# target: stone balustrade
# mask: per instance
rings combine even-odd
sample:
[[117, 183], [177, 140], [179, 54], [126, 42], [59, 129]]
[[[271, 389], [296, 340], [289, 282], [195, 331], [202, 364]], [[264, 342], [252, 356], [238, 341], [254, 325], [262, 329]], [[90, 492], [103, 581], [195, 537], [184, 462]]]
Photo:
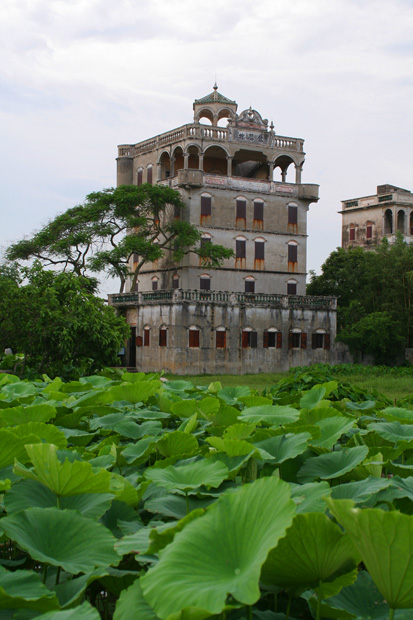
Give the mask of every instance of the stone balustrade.
[[282, 308], [328, 310], [334, 310], [338, 307], [336, 298], [330, 297], [251, 293], [205, 290], [173, 289], [134, 293], [113, 294], [109, 295], [109, 304], [115, 307], [123, 307], [149, 304], [190, 302], [237, 305], [268, 306], [276, 308]]

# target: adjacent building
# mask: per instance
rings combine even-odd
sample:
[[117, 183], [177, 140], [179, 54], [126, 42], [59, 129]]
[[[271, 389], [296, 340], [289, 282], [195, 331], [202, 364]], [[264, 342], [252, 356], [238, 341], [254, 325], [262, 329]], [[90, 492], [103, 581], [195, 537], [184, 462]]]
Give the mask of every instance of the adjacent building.
[[377, 194], [342, 201], [342, 247], [346, 248], [350, 246], [361, 246], [367, 248], [372, 248], [378, 245], [385, 236], [390, 243], [394, 240], [396, 231], [400, 231], [404, 237], [405, 241], [409, 243], [413, 240], [413, 194], [408, 190], [397, 187], [393, 185], [386, 184], [377, 186]]
[[305, 156], [303, 139], [276, 135], [274, 125], [250, 107], [238, 115], [236, 102], [220, 94], [216, 85], [210, 94], [193, 102], [193, 122], [139, 143], [118, 146], [117, 184], [164, 183], [179, 191], [186, 206], [184, 217], [202, 232], [202, 243], [213, 242], [233, 249], [236, 257], [226, 260], [220, 269], [205, 269], [198, 256], [189, 254], [177, 265], [168, 256], [144, 267], [134, 290], [128, 284], [125, 295], [111, 295], [111, 303], [124, 312], [131, 327], [126, 363], [146, 371], [167, 370], [175, 373], [256, 372], [284, 370], [293, 365], [303, 365], [319, 361], [334, 361], [334, 342], [336, 326], [336, 301], [330, 298], [305, 297], [306, 274], [307, 212], [310, 204], [318, 201], [318, 185], [302, 183], [302, 173]]

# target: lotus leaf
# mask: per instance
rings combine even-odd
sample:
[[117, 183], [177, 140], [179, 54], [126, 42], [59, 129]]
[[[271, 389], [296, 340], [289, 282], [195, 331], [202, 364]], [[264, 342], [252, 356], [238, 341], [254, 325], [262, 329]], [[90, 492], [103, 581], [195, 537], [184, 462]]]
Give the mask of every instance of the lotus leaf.
[[141, 587], [140, 580], [138, 579], [128, 588], [122, 592], [117, 603], [114, 615], [114, 620], [131, 620], [131, 610], [133, 610], [133, 616], [145, 620], [159, 620], [159, 618], [144, 598]]
[[207, 460], [200, 460], [186, 465], [176, 466], [169, 466], [163, 469], [156, 469], [152, 468], [145, 471], [145, 477], [160, 486], [170, 491], [180, 491], [189, 492], [202, 486], [217, 487], [224, 481], [228, 474], [228, 469], [224, 464], [218, 461], [214, 462]]
[[326, 499], [329, 508], [339, 522], [346, 530], [351, 538], [374, 582], [392, 609], [413, 607], [413, 517], [395, 511], [387, 512], [377, 508], [360, 510], [354, 507], [354, 503], [349, 500], [338, 500]]
[[39, 575], [33, 571], [22, 570], [11, 572], [0, 566], [0, 609], [30, 609], [42, 612], [59, 608], [59, 603], [55, 593], [50, 591], [46, 586], [42, 584]]
[[107, 493], [95, 493], [66, 496], [58, 498], [54, 492], [39, 482], [34, 480], [24, 480], [13, 486], [9, 493], [5, 497], [5, 506], [8, 514], [12, 514], [31, 507], [38, 507], [45, 508], [58, 506], [62, 509], [66, 509], [76, 510], [88, 518], [100, 518], [109, 508], [114, 495]]
[[359, 561], [355, 550], [348, 535], [343, 534], [340, 528], [331, 521], [326, 515], [319, 513], [306, 513], [296, 515], [285, 537], [279, 543], [276, 548], [271, 550], [262, 569], [261, 579], [266, 583], [279, 587], [295, 595], [306, 589], [318, 587], [321, 583], [332, 581], [341, 575], [351, 572], [355, 569]]
[[308, 441], [312, 436], [308, 433], [301, 433], [294, 435], [279, 435], [253, 444], [259, 451], [262, 460], [268, 460], [275, 463], [281, 463], [288, 459], [293, 458], [305, 452], [307, 448]]
[[348, 432], [355, 424], [355, 420], [349, 419], [342, 416], [336, 416], [334, 417], [330, 417], [320, 420], [315, 423], [321, 429], [321, 436], [318, 438], [310, 441], [310, 446], [316, 448], [331, 449], [342, 435]]
[[304, 394], [304, 395], [300, 400], [300, 408], [304, 409], [311, 409], [318, 405], [323, 398], [326, 393], [326, 388], [321, 386], [316, 386]]
[[31, 508], [2, 519], [2, 526], [7, 535], [30, 554], [36, 560], [58, 566], [71, 573], [90, 572], [96, 567], [102, 566], [117, 565], [120, 559], [113, 548], [115, 540], [107, 529], [98, 523], [84, 517], [72, 510], [60, 510], [56, 508]]
[[288, 485], [277, 478], [270, 477], [260, 479], [251, 484], [245, 485], [235, 492], [224, 495], [208, 509], [205, 515], [188, 524], [162, 552], [159, 563], [148, 571], [141, 581], [144, 597], [155, 612], [163, 620], [188, 608], [197, 608], [201, 616], [221, 613], [225, 606], [227, 595], [231, 594], [237, 601], [249, 605], [255, 604], [260, 595], [258, 583], [261, 568], [271, 548], [275, 547], [291, 523], [294, 512]]
[[238, 417], [240, 421], [251, 422], [257, 424], [260, 422], [265, 422], [270, 425], [284, 425], [293, 422], [298, 419], [300, 414], [299, 411], [289, 406], [265, 405], [247, 408], [242, 411]]
[[301, 468], [298, 473], [298, 480], [303, 483], [307, 482], [311, 482], [318, 478], [325, 479], [323, 480], [336, 478], [352, 470], [366, 458], [368, 453], [368, 448], [365, 446], [358, 446], [360, 447], [351, 448], [325, 454], [308, 459]]
[[56, 452], [56, 447], [52, 444], [32, 444], [25, 447], [34, 466], [31, 471], [17, 462], [15, 466], [15, 473], [25, 478], [35, 480], [42, 483], [58, 496], [68, 496], [89, 493], [106, 493], [110, 491], [111, 474], [103, 469], [95, 473], [89, 463], [81, 461], [70, 462], [66, 459], [63, 463], [59, 462]]
[[164, 434], [162, 438], [157, 442], [156, 447], [160, 454], [165, 457], [180, 455], [190, 454], [196, 451], [198, 447], [198, 442], [194, 436], [182, 431], [175, 431], [170, 433]]
[[97, 610], [88, 603], [84, 602], [83, 604], [73, 609], [58, 611], [49, 612], [36, 617], [37, 620], [100, 620], [101, 617]]

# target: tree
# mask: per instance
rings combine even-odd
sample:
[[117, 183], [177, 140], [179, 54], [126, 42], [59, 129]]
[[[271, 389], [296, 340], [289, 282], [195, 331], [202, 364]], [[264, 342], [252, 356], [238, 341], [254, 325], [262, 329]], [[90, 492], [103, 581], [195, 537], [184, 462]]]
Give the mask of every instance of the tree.
[[387, 312], [374, 312], [362, 318], [358, 321], [342, 330], [338, 337], [338, 339], [348, 345], [352, 354], [367, 354], [372, 355], [376, 364], [385, 364], [390, 365], [396, 362], [400, 355], [404, 343], [404, 339], [400, 332], [400, 324], [391, 318]]
[[[65, 271], [72, 271], [78, 275], [103, 272], [120, 279], [120, 292], [123, 292], [126, 278], [132, 276], [132, 289], [143, 266], [168, 254], [173, 262], [179, 262], [189, 251], [198, 254], [206, 267], [218, 267], [223, 260], [234, 255], [232, 250], [212, 243], [200, 245], [201, 231], [183, 218], [185, 206], [179, 193], [165, 186], [144, 184], [140, 186], [122, 186], [88, 194], [84, 204], [70, 209], [50, 222], [30, 239], [20, 241], [7, 249], [6, 256], [9, 261], [38, 259], [46, 266], [60, 267]], [[130, 267], [132, 255], [137, 258], [132, 273]]]
[[11, 270], [6, 267], [0, 268], [0, 351], [10, 347], [14, 352], [23, 353], [25, 362], [39, 374], [46, 372], [52, 375], [67, 375], [68, 368], [83, 366], [87, 372], [93, 372], [107, 365], [114, 365], [117, 360], [117, 354], [130, 333], [124, 318], [116, 316], [114, 310], [93, 294], [95, 283], [87, 278], [73, 273], [59, 273], [43, 270], [38, 261], [30, 269]]
[[370, 353], [378, 360], [389, 363], [402, 354], [403, 347], [413, 347], [413, 246], [405, 243], [401, 234], [397, 232], [395, 243], [389, 244], [386, 238], [379, 247], [373, 250], [351, 247], [346, 250], [339, 248], [331, 254], [322, 266], [322, 274], [318, 276], [314, 275], [307, 289], [309, 295], [336, 295], [338, 302], [338, 332], [337, 339], [345, 342], [355, 351]]

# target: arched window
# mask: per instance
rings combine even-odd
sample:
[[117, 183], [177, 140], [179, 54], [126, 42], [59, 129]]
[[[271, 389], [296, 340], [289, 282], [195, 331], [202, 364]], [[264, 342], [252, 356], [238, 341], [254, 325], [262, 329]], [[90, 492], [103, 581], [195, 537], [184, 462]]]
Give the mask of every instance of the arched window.
[[307, 339], [306, 334], [299, 329], [295, 328], [289, 331], [289, 349], [306, 349], [306, 345]]
[[266, 348], [278, 348], [278, 349], [282, 348], [282, 332], [275, 328], [269, 328], [263, 332], [263, 347]]
[[172, 278], [172, 288], [176, 289], [179, 288], [179, 277], [176, 273]]
[[251, 276], [247, 276], [245, 279], [245, 292], [248, 293], [255, 293], [255, 278]]
[[296, 295], [297, 293], [297, 281], [293, 279], [291, 279], [287, 281], [287, 294], [290, 295]]
[[405, 232], [405, 213], [403, 210], [399, 210], [397, 214], [397, 230], [401, 232], [403, 235]]
[[254, 241], [254, 269], [260, 269], [258, 270], [264, 269], [265, 251], [265, 240], [262, 238], [256, 238]]
[[152, 184], [153, 180], [153, 169], [152, 165], [148, 165], [147, 168], [147, 182], [148, 184]]
[[146, 325], [144, 326], [143, 335], [143, 346], [148, 347], [146, 346], [150, 346], [150, 326]]
[[312, 335], [312, 349], [330, 349], [330, 334], [326, 333], [324, 329], [317, 329]]
[[[205, 247], [212, 242], [212, 236], [208, 233], [203, 233], [201, 234], [200, 247], [201, 251]], [[201, 265], [205, 263], [205, 259], [201, 255], [199, 258], [199, 264]]]
[[200, 344], [200, 331], [198, 326], [193, 325], [189, 327], [189, 337], [188, 342], [189, 348], [199, 348]]
[[288, 271], [292, 271], [292, 272], [296, 271], [298, 259], [298, 243], [295, 241], [289, 241], [288, 244]]
[[223, 327], [217, 327], [216, 330], [216, 348], [219, 349], [225, 349], [226, 347], [226, 328], [222, 326]]
[[254, 230], [263, 230], [264, 216], [264, 202], [259, 199], [255, 199], [253, 205], [253, 226]]
[[246, 238], [242, 236], [237, 236], [235, 240], [235, 268], [245, 268], [246, 264]]
[[392, 234], [393, 232], [393, 215], [391, 209], [386, 209], [384, 216], [384, 234]]
[[210, 223], [212, 212], [212, 195], [205, 193], [201, 193], [201, 214], [200, 219], [201, 225], [206, 225]]
[[137, 171], [137, 184], [138, 186], [142, 185], [143, 181], [143, 168], [141, 167], [139, 167]]
[[167, 345], [167, 327], [164, 325], [162, 325], [159, 330], [159, 346], [162, 347], [166, 347]]
[[241, 348], [257, 348], [257, 332], [250, 327], [247, 327], [242, 330], [241, 335]]
[[292, 203], [288, 205], [288, 223], [289, 227], [295, 227], [295, 231], [298, 223], [298, 206], [294, 203]]
[[368, 221], [367, 223], [366, 221], [366, 240], [371, 240], [373, 236], [373, 226], [372, 222]]
[[209, 291], [211, 287], [211, 276], [207, 274], [202, 274], [200, 277], [200, 289], [204, 291]]
[[236, 198], [236, 229], [246, 229], [246, 199], [241, 196]]
[[152, 283], [152, 291], [157, 291], [158, 289], [159, 278], [155, 276], [153, 276], [151, 281]]
[[349, 241], [355, 241], [356, 235], [356, 230], [354, 225], [350, 225], [349, 232]]

